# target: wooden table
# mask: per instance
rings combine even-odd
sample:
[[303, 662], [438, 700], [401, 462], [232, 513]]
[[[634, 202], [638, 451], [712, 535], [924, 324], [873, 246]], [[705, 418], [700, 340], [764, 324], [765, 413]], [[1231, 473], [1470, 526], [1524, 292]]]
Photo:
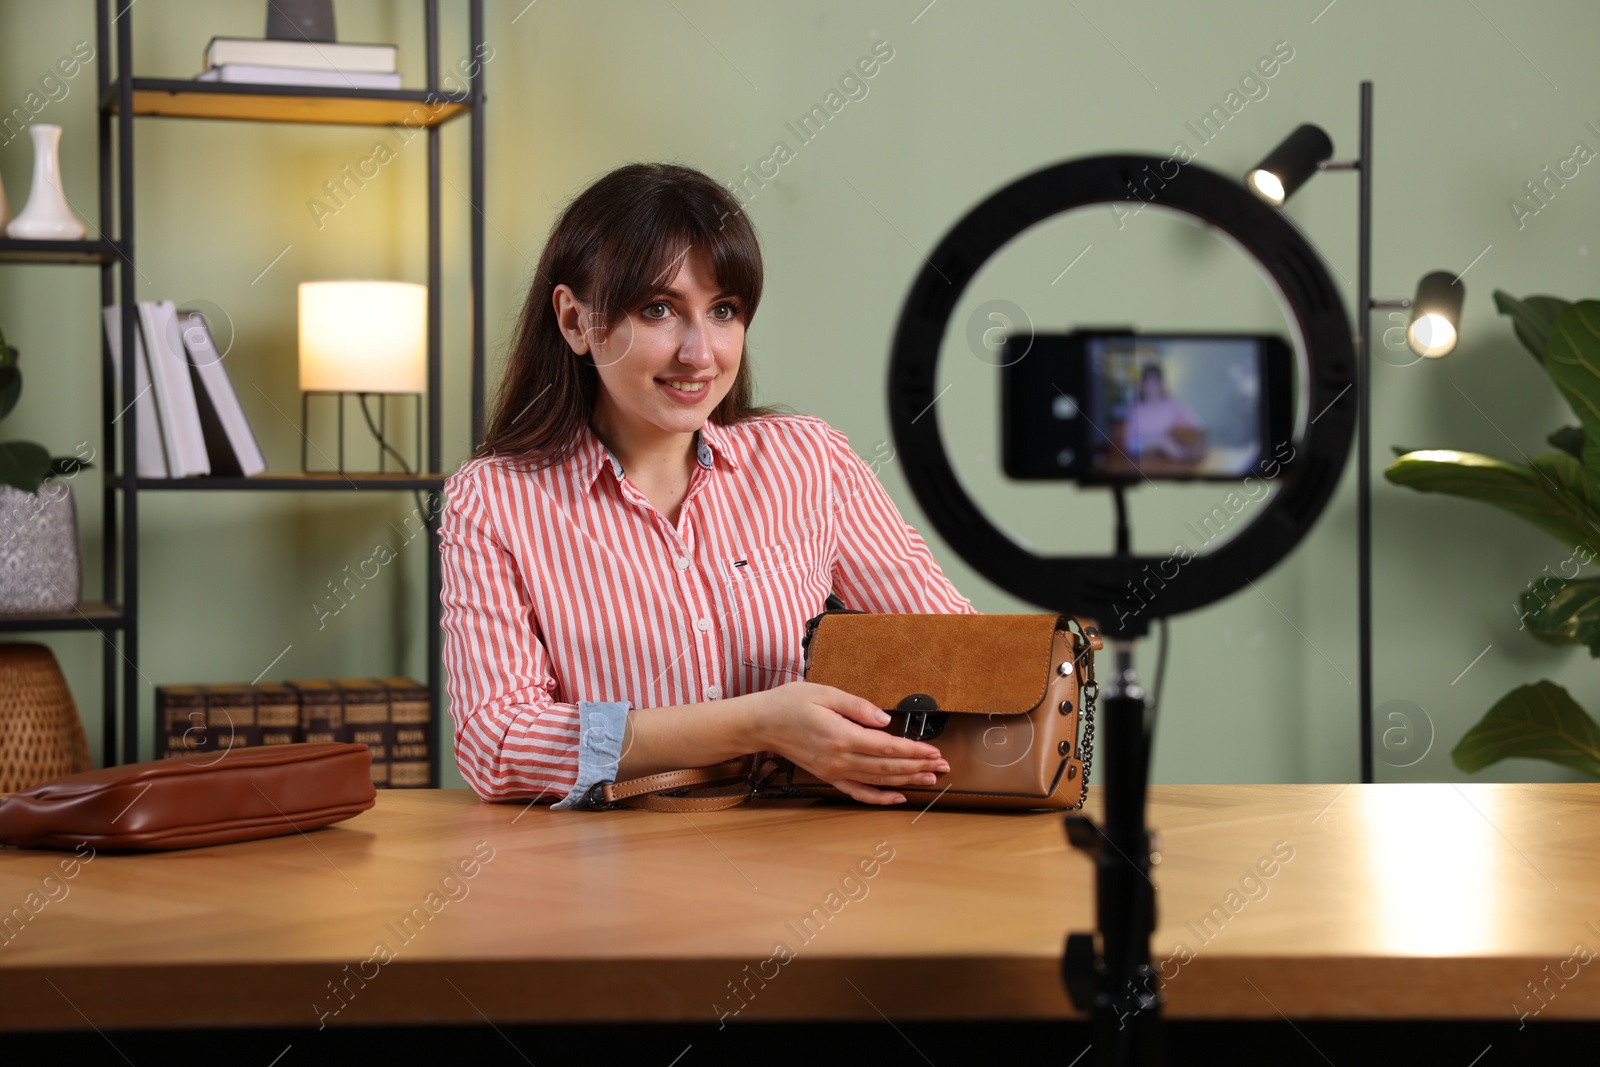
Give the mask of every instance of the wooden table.
[[[975, 814], [846, 806], [759, 807], [714, 814], [553, 813], [543, 806], [485, 805], [461, 791], [382, 791], [375, 809], [325, 831], [211, 849], [144, 855], [99, 854], [65, 878], [58, 853], [0, 851], [0, 1014], [0, 1030], [402, 1023], [681, 1020], [1054, 1018], [1075, 1016], [1057, 975], [1064, 934], [1092, 928], [1091, 864], [1065, 846], [1060, 815]], [[1160, 834], [1158, 957], [1170, 1018], [1491, 1018], [1600, 1018], [1600, 903], [1600, 785], [1159, 786], [1152, 791], [1151, 821]]]

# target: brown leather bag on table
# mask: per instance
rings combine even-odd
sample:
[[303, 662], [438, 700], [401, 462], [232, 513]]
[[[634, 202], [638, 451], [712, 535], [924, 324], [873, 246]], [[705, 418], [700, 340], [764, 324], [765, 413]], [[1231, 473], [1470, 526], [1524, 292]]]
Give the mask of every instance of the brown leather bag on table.
[[[951, 768], [933, 787], [895, 787], [911, 802], [919, 799], [959, 808], [1077, 809], [1086, 798], [1094, 732], [1094, 653], [1104, 645], [1094, 625], [1071, 615], [874, 614], [848, 609], [830, 609], [808, 621], [804, 642], [807, 681], [832, 686], [865, 698], [892, 715], [884, 731], [935, 744]], [[590, 798], [597, 806], [673, 811], [719, 811], [761, 797], [842, 797], [842, 793], [784, 758], [769, 756], [757, 766], [754, 757], [698, 769], [669, 772], [595, 787]]]
[[229, 843], [307, 831], [347, 819], [375, 805], [375, 791], [370, 778], [370, 753], [364, 744], [318, 743], [225, 750], [105, 768], [58, 778], [0, 799], [0, 845], [41, 849], [75, 849], [83, 844], [103, 851], [153, 851]]

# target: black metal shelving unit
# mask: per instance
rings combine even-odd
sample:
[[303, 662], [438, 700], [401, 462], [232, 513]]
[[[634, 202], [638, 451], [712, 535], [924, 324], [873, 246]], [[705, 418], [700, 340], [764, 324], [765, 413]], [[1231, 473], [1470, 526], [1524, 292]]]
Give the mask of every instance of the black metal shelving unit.
[[[173, 491], [385, 492], [423, 490], [429, 495], [427, 683], [433, 710], [430, 785], [438, 786], [440, 755], [437, 739], [441, 702], [438, 495], [447, 476], [441, 469], [441, 125], [460, 116], [468, 119], [470, 147], [470, 222], [471, 440], [482, 437], [484, 378], [484, 71], [480, 63], [464, 95], [439, 93], [439, 0], [423, 0], [427, 82], [425, 89], [367, 90], [246, 85], [135, 78], [131, 21], [136, 0], [94, 0], [96, 16], [99, 153], [99, 236], [87, 241], [0, 241], [0, 263], [80, 264], [100, 267], [102, 305], [136, 306], [135, 186], [133, 169], [134, 119], [146, 117], [378, 126], [405, 124], [428, 131], [428, 298], [426, 471], [418, 475], [268, 473], [254, 477], [128, 478], [124, 472], [136, 470], [137, 406], [118, 404], [117, 397], [134, 397], [134, 360], [123, 360], [120, 383], [114, 377], [108, 346], [102, 343], [103, 519], [103, 601], [85, 601], [66, 613], [0, 616], [0, 632], [94, 630], [104, 635], [103, 753], [106, 764], [138, 760], [140, 593], [138, 575], [139, 506], [142, 493]], [[479, 56], [483, 39], [482, 0], [467, 0], [471, 55]], [[122, 352], [133, 353], [134, 315], [122, 315]], [[115, 33], [115, 77], [110, 61]]]

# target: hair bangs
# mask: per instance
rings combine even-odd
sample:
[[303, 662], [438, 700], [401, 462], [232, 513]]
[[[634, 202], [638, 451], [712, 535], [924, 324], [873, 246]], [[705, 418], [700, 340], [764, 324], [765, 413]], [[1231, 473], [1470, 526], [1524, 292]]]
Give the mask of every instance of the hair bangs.
[[738, 298], [742, 320], [748, 327], [762, 295], [763, 273], [759, 246], [751, 224], [731, 196], [718, 197], [710, 190], [659, 189], [661, 195], [642, 197], [631, 206], [626, 226], [619, 227], [596, 256], [588, 300], [608, 326], [669, 286], [693, 250], [707, 254], [718, 288]]

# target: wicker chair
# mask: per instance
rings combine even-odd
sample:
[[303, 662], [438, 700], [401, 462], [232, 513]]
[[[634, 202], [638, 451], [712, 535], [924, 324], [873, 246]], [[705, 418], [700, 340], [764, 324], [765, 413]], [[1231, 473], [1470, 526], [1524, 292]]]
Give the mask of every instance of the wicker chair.
[[0, 643], [0, 793], [16, 792], [60, 776], [89, 770], [91, 765], [89, 744], [70, 690], [50, 647], [35, 643]]

